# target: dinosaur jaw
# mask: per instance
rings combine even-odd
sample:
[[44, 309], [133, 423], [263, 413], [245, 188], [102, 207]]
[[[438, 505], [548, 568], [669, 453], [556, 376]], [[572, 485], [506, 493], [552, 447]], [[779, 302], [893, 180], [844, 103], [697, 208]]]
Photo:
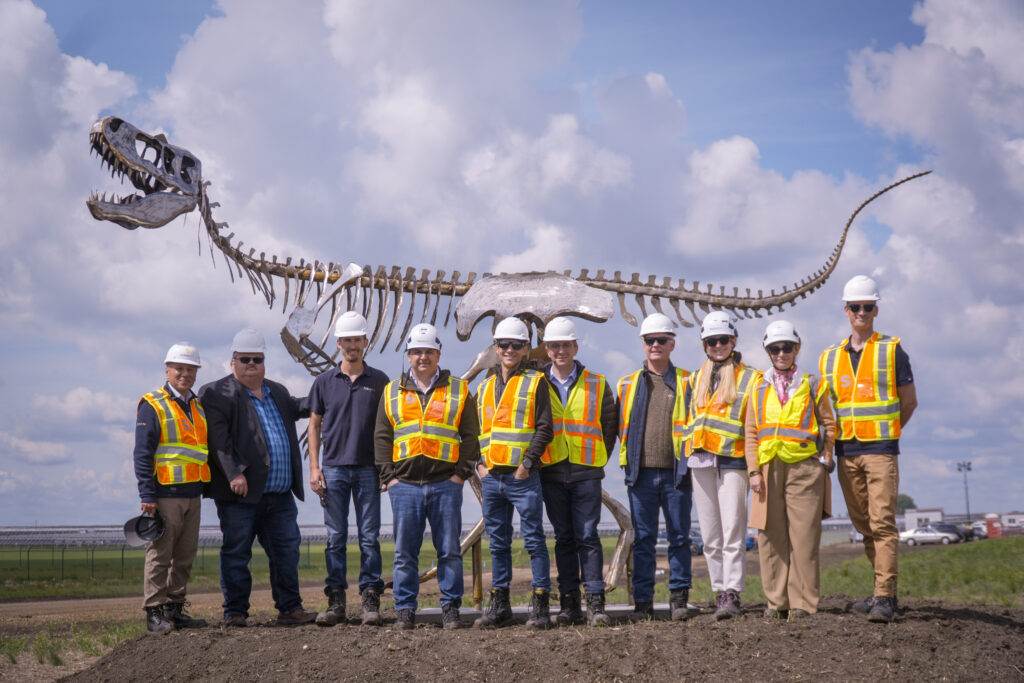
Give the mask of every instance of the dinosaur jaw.
[[113, 222], [128, 229], [161, 227], [177, 217], [194, 209], [198, 202], [201, 189], [201, 162], [187, 150], [169, 144], [163, 135], [150, 136], [120, 118], [109, 116], [95, 122], [90, 133], [91, 148], [99, 157], [104, 168], [123, 182], [127, 180], [138, 192], [120, 196], [93, 193], [86, 203], [94, 218]]

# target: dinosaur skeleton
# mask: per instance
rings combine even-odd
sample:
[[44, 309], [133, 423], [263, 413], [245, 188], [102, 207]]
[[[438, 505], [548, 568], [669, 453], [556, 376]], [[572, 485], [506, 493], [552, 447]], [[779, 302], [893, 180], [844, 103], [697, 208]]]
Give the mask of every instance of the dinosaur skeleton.
[[[280, 298], [283, 312], [293, 308], [281, 338], [293, 357], [315, 376], [334, 365], [335, 355], [324, 350], [336, 317], [346, 310], [357, 310], [373, 323], [369, 349], [380, 343], [381, 353], [394, 336], [403, 313], [405, 318], [397, 337], [396, 351], [414, 322], [449, 323], [454, 311], [458, 339], [466, 341], [481, 318], [518, 316], [538, 327], [539, 334], [546, 323], [558, 315], [570, 315], [602, 323], [613, 316], [616, 306], [625, 322], [635, 326], [638, 319], [628, 310], [627, 301], [632, 299], [643, 318], [650, 312], [671, 313], [682, 327], [694, 327], [710, 309], [726, 310], [736, 317], [759, 318], [807, 296], [822, 286], [836, 267], [853, 220], [867, 204], [891, 189], [931, 172], [916, 173], [881, 189], [858, 206], [845, 225], [838, 243], [819, 270], [780, 292], [740, 291], [694, 281], [687, 287], [685, 280], [634, 273], [627, 280], [619, 270], [609, 277], [604, 270], [571, 272], [477, 274], [426, 270], [362, 266], [328, 261], [270, 257], [237, 241], [225, 222], [216, 222], [211, 211], [220, 205], [209, 201], [200, 160], [187, 150], [170, 144], [164, 135], [149, 135], [119, 117], [109, 116], [95, 122], [90, 133], [90, 146], [113, 176], [129, 182], [139, 192], [121, 196], [91, 195], [86, 204], [95, 219], [111, 221], [127, 229], [163, 227], [176, 217], [198, 209], [210, 241], [221, 253], [232, 277], [246, 278], [255, 294], [262, 295], [271, 308]], [[612, 588], [627, 563], [633, 534], [627, 510], [605, 492], [603, 498], [622, 529], [607, 580]], [[467, 377], [496, 364], [492, 349], [478, 355]], [[481, 519], [462, 543], [464, 552], [480, 540], [483, 528]], [[327, 325], [320, 344], [309, 339], [318, 318]], [[479, 482], [473, 482], [479, 496]]]

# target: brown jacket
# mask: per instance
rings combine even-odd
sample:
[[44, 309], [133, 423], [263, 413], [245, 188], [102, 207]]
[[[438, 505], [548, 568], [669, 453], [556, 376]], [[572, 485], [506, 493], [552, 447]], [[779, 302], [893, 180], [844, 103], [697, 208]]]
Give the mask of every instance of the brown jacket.
[[[745, 423], [745, 455], [748, 472], [760, 470], [763, 474], [762, 479], [767, 484], [767, 473], [774, 460], [768, 462], [763, 465], [758, 465], [758, 444], [755, 417], [760, 407], [755, 405], [756, 397], [752, 388]], [[824, 444], [820, 454], [828, 461], [832, 461], [837, 428], [832, 407], [827, 390], [815, 406], [815, 415], [820, 428], [824, 428]], [[753, 493], [749, 513], [749, 527], [764, 529], [766, 524], [768, 499], [778, 500], [779, 492], [768, 492], [766, 486], [760, 494]], [[831, 516], [831, 492], [830, 477], [826, 475], [822, 516], [823, 520]], [[762, 378], [761, 382], [767, 381]]]

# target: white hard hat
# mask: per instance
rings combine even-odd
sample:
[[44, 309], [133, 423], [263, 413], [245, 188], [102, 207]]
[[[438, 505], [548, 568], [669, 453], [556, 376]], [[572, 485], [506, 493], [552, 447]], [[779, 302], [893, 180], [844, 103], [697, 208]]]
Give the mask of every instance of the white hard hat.
[[406, 351], [414, 349], [434, 349], [440, 351], [441, 347], [441, 343], [437, 333], [437, 329], [431, 324], [422, 323], [414, 326], [411, 330], [406, 341]]
[[763, 341], [763, 346], [766, 347], [774, 342], [785, 341], [790, 341], [799, 344], [801, 340], [794, 326], [788, 321], [782, 320], [778, 320], [771, 323], [767, 326]]
[[641, 324], [639, 333], [641, 337], [651, 334], [666, 334], [675, 335], [675, 327], [670, 318], [666, 315], [657, 312], [651, 314], [645, 318]]
[[877, 284], [872, 278], [862, 275], [857, 275], [850, 279], [844, 286], [842, 298], [843, 302], [860, 301], [879, 301], [881, 298], [879, 294]]
[[197, 349], [189, 342], [182, 341], [171, 346], [166, 355], [164, 363], [178, 363], [201, 367], [200, 355]]
[[544, 341], [548, 342], [561, 341], [578, 341], [578, 335], [577, 329], [573, 321], [569, 318], [560, 316], [550, 320], [545, 328]]
[[521, 341], [529, 343], [530, 339], [530, 333], [528, 327], [523, 321], [516, 317], [507, 317], [502, 320], [496, 325], [493, 335], [494, 340], [504, 339]]
[[368, 337], [368, 327], [366, 319], [359, 313], [354, 311], [346, 311], [340, 315], [335, 324], [334, 332], [334, 336], [341, 338], [362, 337]]
[[729, 336], [739, 336], [736, 327], [729, 314], [723, 311], [712, 311], [705, 316], [702, 322], [700, 334], [702, 340], [711, 337], [724, 335]]
[[257, 330], [250, 328], [246, 328], [239, 331], [235, 336], [232, 343], [231, 353], [266, 353], [266, 344], [263, 335]]

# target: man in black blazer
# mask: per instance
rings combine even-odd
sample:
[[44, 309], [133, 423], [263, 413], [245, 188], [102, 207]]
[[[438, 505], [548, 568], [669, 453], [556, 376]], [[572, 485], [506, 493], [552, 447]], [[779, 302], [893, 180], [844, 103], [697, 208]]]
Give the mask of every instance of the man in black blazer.
[[303, 500], [303, 475], [295, 422], [310, 415], [307, 400], [293, 398], [283, 385], [265, 379], [265, 342], [261, 333], [247, 328], [235, 335], [232, 346], [232, 374], [202, 387], [199, 396], [207, 417], [211, 470], [211, 480], [204, 494], [215, 501], [223, 537], [220, 565], [225, 627], [246, 627], [252, 581], [249, 566], [254, 538], [258, 538], [269, 559], [271, 588], [278, 614], [277, 625], [293, 625], [313, 622], [317, 613], [304, 611], [299, 590], [298, 567], [301, 540], [294, 497]]

